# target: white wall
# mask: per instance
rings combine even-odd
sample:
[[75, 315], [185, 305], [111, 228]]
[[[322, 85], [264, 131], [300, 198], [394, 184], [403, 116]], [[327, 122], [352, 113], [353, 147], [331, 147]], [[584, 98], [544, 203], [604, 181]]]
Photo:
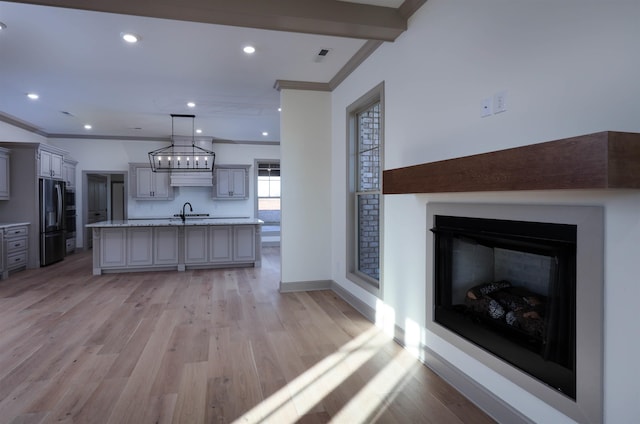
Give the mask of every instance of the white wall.
[[[127, 208], [128, 218], [164, 218], [180, 212], [184, 202], [191, 202], [195, 213], [208, 213], [213, 217], [254, 217], [255, 174], [253, 167], [255, 159], [280, 159], [280, 149], [278, 145], [228, 144], [213, 144], [213, 150], [216, 154], [216, 164], [233, 164], [252, 165], [249, 176], [250, 186], [250, 199], [228, 201], [212, 200], [212, 187], [180, 187], [174, 189], [175, 198], [171, 201], [154, 201], [134, 200], [129, 194]], [[54, 139], [50, 143], [68, 151], [72, 157], [79, 161], [76, 170], [78, 217], [78, 225], [82, 224], [81, 207], [83, 201], [81, 188], [83, 171], [100, 172], [119, 172], [128, 173], [130, 162], [148, 162], [148, 152], [155, 149], [166, 146], [167, 142], [64, 139]], [[82, 231], [77, 231], [78, 244], [81, 248], [84, 244]]]
[[35, 133], [28, 131], [22, 129], [9, 124], [3, 121], [0, 121], [0, 142], [22, 142], [45, 143], [47, 142], [46, 138]]
[[281, 187], [281, 246], [282, 260], [281, 279], [283, 290], [290, 283], [331, 280], [331, 244], [330, 239], [331, 217], [331, 134], [330, 93], [306, 91], [282, 90], [281, 95], [281, 164], [282, 168]]
[[[640, 132], [640, 86], [637, 75], [640, 68], [640, 24], [640, 2], [615, 1], [537, 1], [533, 2], [430, 0], [411, 18], [409, 30], [393, 43], [384, 44], [332, 93], [332, 208], [333, 279], [373, 308], [377, 301], [344, 278], [345, 247], [346, 151], [346, 107], [381, 81], [385, 81], [385, 169], [389, 169], [606, 130]], [[637, 337], [635, 310], [640, 288], [633, 275], [640, 275], [637, 247], [640, 241], [640, 190], [613, 190], [609, 191], [585, 191], [410, 195], [393, 195], [384, 197], [384, 225], [383, 302], [395, 315], [395, 323], [406, 330], [417, 328], [421, 341], [518, 410], [537, 422], [570, 422], [569, 419], [453, 347], [425, 329], [426, 268], [426, 203], [430, 201], [541, 203], [604, 205], [606, 218], [605, 300], [605, 422], [627, 423], [639, 416], [640, 342]], [[508, 111], [485, 118], [480, 118], [481, 100], [506, 89]]]

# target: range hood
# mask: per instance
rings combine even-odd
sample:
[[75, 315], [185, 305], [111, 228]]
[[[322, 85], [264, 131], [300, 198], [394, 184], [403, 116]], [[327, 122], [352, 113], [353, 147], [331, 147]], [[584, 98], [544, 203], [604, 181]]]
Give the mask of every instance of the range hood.
[[[170, 185], [173, 187], [187, 186], [212, 187], [213, 183], [213, 164], [207, 163], [210, 168], [207, 172], [194, 172], [191, 170], [184, 170], [179, 168], [175, 168], [170, 171]], [[196, 140], [187, 137], [175, 136], [172, 139], [173, 145], [176, 150], [182, 149], [184, 151], [192, 148], [193, 144], [198, 148], [198, 144], [211, 143], [213, 142], [211, 140], [201, 139]], [[183, 154], [182, 160], [184, 161], [187, 156]], [[212, 162], [215, 158], [215, 153], [211, 160]], [[192, 162], [195, 156], [192, 155], [191, 160]]]
[[179, 187], [183, 186], [188, 187], [213, 187], [213, 177], [211, 173], [191, 172], [184, 172], [172, 171], [170, 177], [170, 185], [173, 187]]

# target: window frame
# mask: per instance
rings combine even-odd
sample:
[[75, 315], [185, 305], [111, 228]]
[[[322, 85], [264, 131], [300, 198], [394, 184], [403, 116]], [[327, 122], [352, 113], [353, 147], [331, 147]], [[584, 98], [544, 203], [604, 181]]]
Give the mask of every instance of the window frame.
[[[374, 295], [379, 295], [382, 289], [383, 263], [383, 217], [384, 201], [382, 193], [382, 177], [384, 157], [385, 108], [384, 99], [384, 80], [346, 108], [346, 121], [347, 125], [346, 138], [347, 159], [346, 168], [347, 175], [346, 200], [346, 278]], [[358, 115], [377, 103], [379, 103], [380, 120], [379, 125], [379, 183], [377, 191], [357, 192], [359, 186], [358, 182], [360, 167], [359, 159], [356, 155], [359, 143], [358, 122]], [[358, 216], [358, 204], [359, 194], [379, 194], [378, 227], [378, 265], [379, 271], [377, 280], [359, 270]]]

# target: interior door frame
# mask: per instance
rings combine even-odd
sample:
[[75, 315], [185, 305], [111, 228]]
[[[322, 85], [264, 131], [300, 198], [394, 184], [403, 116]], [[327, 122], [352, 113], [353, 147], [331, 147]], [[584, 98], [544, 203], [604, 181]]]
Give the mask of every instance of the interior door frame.
[[89, 249], [87, 242], [89, 229], [85, 228], [88, 223], [88, 180], [90, 175], [96, 174], [107, 177], [107, 219], [111, 219], [111, 175], [118, 175], [123, 177], [124, 187], [124, 220], [128, 218], [128, 185], [129, 178], [128, 171], [118, 170], [83, 170], [81, 178], [81, 199], [78, 199], [78, 193], [76, 190], [76, 205], [81, 204], [82, 206], [80, 213], [83, 231], [80, 232], [82, 239], [76, 242], [84, 251]]

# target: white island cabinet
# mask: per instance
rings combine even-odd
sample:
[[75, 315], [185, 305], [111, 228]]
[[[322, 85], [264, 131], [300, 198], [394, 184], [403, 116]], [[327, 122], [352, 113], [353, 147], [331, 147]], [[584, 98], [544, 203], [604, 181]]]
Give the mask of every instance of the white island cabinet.
[[185, 236], [185, 264], [203, 264], [208, 262], [207, 248], [208, 234], [207, 235], [209, 228], [205, 226], [188, 226], [184, 228]]
[[257, 267], [261, 266], [261, 243], [260, 228], [262, 221], [258, 219], [240, 218], [242, 219], [208, 219], [188, 220], [184, 223], [180, 220], [170, 219], [107, 221], [86, 225], [93, 230], [94, 243], [93, 254], [93, 271], [96, 276], [104, 272], [125, 272], [151, 270], [174, 270], [183, 271], [190, 268], [206, 268], [252, 266]]
[[232, 252], [233, 240], [232, 233], [233, 227], [229, 226], [210, 227], [209, 250], [209, 261], [213, 263], [221, 263], [230, 262], [234, 260]]
[[177, 265], [179, 261], [178, 248], [178, 228], [174, 227], [154, 227], [154, 239], [153, 246], [154, 250], [153, 263], [156, 265]]

